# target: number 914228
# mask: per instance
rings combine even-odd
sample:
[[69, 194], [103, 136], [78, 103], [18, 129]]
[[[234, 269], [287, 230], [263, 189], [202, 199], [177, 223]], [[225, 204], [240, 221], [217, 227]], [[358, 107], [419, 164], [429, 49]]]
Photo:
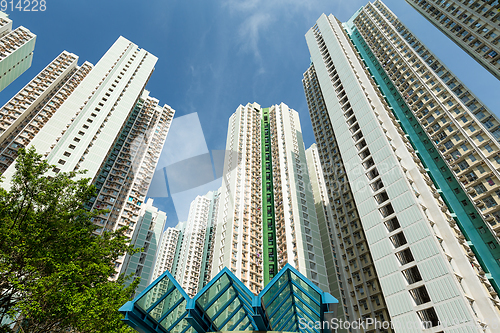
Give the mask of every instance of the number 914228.
[[30, 11], [34, 12], [39, 11], [46, 11], [46, 0], [0, 0], [0, 11]]

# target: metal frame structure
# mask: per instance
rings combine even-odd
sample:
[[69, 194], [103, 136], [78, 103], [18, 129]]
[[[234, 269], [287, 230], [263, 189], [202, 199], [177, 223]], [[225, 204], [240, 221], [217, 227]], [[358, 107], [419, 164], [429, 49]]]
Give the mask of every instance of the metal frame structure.
[[119, 309], [125, 316], [124, 321], [140, 333], [165, 333], [169, 332], [182, 333], [201, 333], [223, 331], [279, 331], [313, 333], [330, 333], [330, 325], [321, 325], [318, 329], [318, 323], [330, 323], [335, 318], [338, 300], [328, 293], [322, 291], [288, 263], [258, 295], [254, 295], [227, 267], [220, 272], [195, 296], [191, 299], [168, 271], [164, 273], [154, 282], [132, 301], [128, 302]]

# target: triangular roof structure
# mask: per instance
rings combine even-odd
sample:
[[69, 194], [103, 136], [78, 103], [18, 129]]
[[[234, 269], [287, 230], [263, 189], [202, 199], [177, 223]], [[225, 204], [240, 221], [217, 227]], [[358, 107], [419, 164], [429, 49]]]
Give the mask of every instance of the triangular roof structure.
[[339, 301], [328, 293], [322, 291], [288, 263], [257, 296], [253, 294], [227, 267], [222, 270], [196, 295], [191, 299], [168, 271], [162, 275], [132, 301], [127, 302], [120, 310], [125, 316], [124, 321], [140, 333], [201, 333], [223, 331], [279, 331], [313, 333], [323, 333], [329, 331], [329, 325], [320, 324], [318, 329], [318, 323], [330, 323], [336, 316], [336, 307]]

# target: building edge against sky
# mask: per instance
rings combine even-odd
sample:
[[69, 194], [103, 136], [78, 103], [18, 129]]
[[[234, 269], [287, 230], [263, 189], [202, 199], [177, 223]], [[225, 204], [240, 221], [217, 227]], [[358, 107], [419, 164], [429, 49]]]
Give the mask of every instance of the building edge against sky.
[[[33, 147], [55, 166], [48, 176], [86, 169], [86, 174], [77, 177], [88, 177], [96, 187], [97, 195], [87, 205], [87, 209], [104, 209], [108, 211], [92, 219], [100, 228], [95, 232], [113, 231], [126, 226], [131, 243], [144, 249], [143, 253], [121, 258], [114, 264], [117, 272], [142, 278], [137, 293], [145, 289], [158, 270], [154, 270], [154, 259], [167, 216], [153, 207], [152, 201], [144, 201], [174, 114], [168, 105], [161, 107], [158, 100], [150, 96], [145, 87], [154, 69], [157, 58], [121, 36], [95, 65], [86, 62], [78, 67], [78, 56], [65, 51], [59, 55], [1, 109], [10, 116], [3, 118], [0, 145], [1, 172], [7, 186], [15, 171], [14, 163], [20, 148]], [[248, 211], [252, 210], [253, 233], [247, 232], [242, 239], [247, 248], [237, 260], [243, 262], [247, 253], [257, 274], [259, 261], [264, 263], [263, 277], [227, 269], [214, 273], [217, 222], [220, 190], [195, 199], [192, 219], [179, 225], [181, 231], [169, 240], [180, 248], [174, 252], [176, 277], [193, 298], [197, 292], [220, 282], [217, 277], [229, 276], [244, 293], [268, 295], [261, 307], [276, 307], [285, 296], [286, 317], [273, 311], [275, 322], [269, 322], [265, 328], [298, 330], [300, 315], [299, 300], [312, 299], [301, 306], [312, 310], [318, 321], [327, 312], [330, 317], [337, 301], [327, 293], [329, 289], [312, 191], [309, 187], [309, 178], [298, 113], [282, 104], [263, 109], [254, 102], [248, 111], [256, 113], [253, 136], [240, 137], [240, 142], [247, 141], [255, 171], [248, 168], [239, 171], [253, 176], [253, 193], [242, 187], [245, 196], [262, 197], [263, 206], [248, 205], [246, 200], [241, 201], [242, 212], [241, 221], [242, 230], [249, 226]], [[17, 42], [34, 46], [35, 36], [20, 28], [13, 32], [24, 36], [8, 35]], [[270, 281], [288, 284], [289, 291], [282, 295], [270, 288]], [[246, 321], [235, 321], [236, 325], [263, 329], [250, 316]], [[272, 315], [269, 309], [261, 309], [256, 315], [262, 316], [265, 310], [269, 320]], [[243, 276], [243, 282], [239, 282], [233, 273]], [[25, 56], [25, 64], [31, 64], [31, 58]], [[9, 71], [16, 74], [22, 66]], [[238, 221], [234, 227], [238, 234]], [[248, 284], [251, 278], [256, 284]], [[253, 288], [251, 293], [245, 285]], [[20, 45], [20, 50], [29, 49]], [[231, 213], [239, 216], [237, 210]]]
[[0, 92], [4, 89], [22, 74], [31, 66], [36, 39], [36, 35], [26, 28], [22, 26], [12, 30], [12, 22], [4, 12], [0, 12]]
[[313, 193], [309, 187], [309, 178], [298, 113], [282, 103], [268, 108], [262, 108], [258, 103], [250, 103], [244, 106], [241, 104], [229, 120], [223, 176], [215, 240], [212, 274], [214, 276], [226, 266], [257, 295], [285, 264], [289, 263], [323, 290], [329, 291], [314, 203]]
[[[321, 244], [323, 251], [330, 293], [334, 297], [339, 300], [343, 297], [342, 292], [337, 274], [338, 263], [335, 243], [336, 238], [332, 226], [334, 215], [331, 204], [329, 200], [325, 179], [320, 160], [318, 147], [315, 142], [306, 151], [306, 157], [311, 185], [311, 189], [313, 193], [316, 212], [321, 239]], [[337, 311], [337, 318], [345, 322], [346, 318], [344, 311]], [[347, 330], [338, 329], [338, 332], [347, 332]], [[375, 318], [380, 317], [375, 314]], [[320, 103], [319, 99], [317, 102]]]
[[[144, 89], [153, 71], [157, 58], [126, 39], [120, 36], [95, 66], [86, 62], [81, 67], [77, 66], [78, 56], [64, 51], [1, 109], [12, 114], [9, 121], [2, 120], [3, 129], [0, 144], [0, 158], [5, 184], [9, 184], [15, 168], [13, 163], [19, 148], [34, 146], [38, 153], [42, 153], [54, 167], [50, 175], [63, 171], [88, 170], [85, 174], [76, 177], [90, 177], [97, 190], [97, 196], [90, 201], [87, 208], [108, 209], [108, 213], [102, 214], [93, 220], [100, 228], [97, 232], [104, 230], [112, 231], [124, 226], [128, 226], [127, 236], [132, 237], [157, 163], [175, 112], [168, 105], [160, 106], [158, 100], [149, 96], [149, 92]], [[118, 272], [125, 272], [128, 267], [122, 265], [123, 257], [115, 265]], [[29, 99], [23, 95], [28, 92]]]
[[1, 130], [0, 137], [0, 174], [4, 173], [17, 157], [18, 149], [26, 147], [45, 124], [55, 113], [63, 103], [81, 82], [84, 77], [92, 70], [93, 65], [87, 62], [78, 67], [78, 55], [63, 51], [2, 107], [0, 112], [10, 115], [1, 119], [0, 126]]
[[500, 80], [500, 30], [499, 26], [500, 18], [500, 4], [498, 0], [486, 1], [475, 1], [469, 0], [465, 1], [455, 0], [405, 0], [431, 23], [459, 46], [493, 75]]
[[[131, 256], [127, 254], [124, 260], [124, 266], [127, 269], [122, 269], [123, 273], [127, 275], [133, 274], [133, 279], [140, 278], [140, 282], [135, 292], [136, 295], [141, 293], [151, 282], [154, 272], [155, 258], [161, 244], [160, 241], [167, 219], [166, 213], [153, 206], [153, 199], [148, 199], [145, 203], [141, 205], [141, 210], [139, 214], [139, 218], [136, 229], [132, 237], [130, 242], [136, 248], [143, 248], [142, 252], [135, 254]], [[128, 280], [126, 284], [130, 284], [133, 280]]]
[[[87, 62], [78, 67], [78, 56], [64, 51], [1, 109], [6, 115], [0, 124], [0, 171], [9, 181], [18, 149], [32, 145], [57, 167], [50, 174], [85, 169], [99, 192], [87, 207], [110, 210], [92, 221], [100, 226], [99, 233], [129, 226], [128, 235], [136, 246], [145, 247], [145, 253], [116, 261], [117, 273], [134, 273], [143, 279], [138, 292], [155, 290], [150, 301], [175, 290], [185, 306], [215, 285], [260, 297], [271, 291], [269, 281], [275, 283], [284, 276], [293, 298], [301, 280], [322, 297], [316, 286], [343, 301], [343, 318], [350, 320], [371, 318], [398, 323], [418, 322], [438, 333], [445, 323], [460, 329], [477, 322], [488, 330], [499, 321], [500, 227], [500, 153], [500, 122], [449, 70], [406, 29], [380, 0], [359, 10], [348, 22], [342, 24], [332, 16], [321, 16], [306, 37], [313, 61], [303, 80], [317, 144], [305, 151], [297, 112], [282, 103], [266, 109], [255, 103], [240, 106], [229, 120], [223, 188], [195, 199], [188, 221], [161, 233], [167, 216], [144, 201], [175, 111], [167, 105], [163, 106], [144, 89], [158, 59], [121, 36], [95, 66]], [[290, 330], [299, 318], [296, 309], [265, 329]], [[228, 319], [228, 328], [246, 328], [254, 324], [241, 303], [239, 320]], [[146, 287], [159, 275], [163, 287]], [[274, 294], [272, 300], [259, 303], [265, 308], [281, 296]], [[241, 298], [228, 295], [225, 306]], [[225, 278], [233, 281], [229, 287], [221, 280]], [[324, 311], [322, 299], [316, 304]], [[287, 311], [295, 306], [285, 303]]]
[[[318, 147], [311, 147], [309, 153], [312, 158], [309, 162], [315, 164], [308, 166], [319, 176], [317, 185], [312, 179], [313, 188], [321, 197], [315, 197], [317, 203], [322, 202], [327, 207], [323, 208], [324, 219], [319, 219], [325, 261], [331, 265], [327, 266], [331, 293], [342, 302], [342, 312], [347, 320], [366, 317], [377, 318], [382, 321], [390, 319], [367, 240], [354, 199], [351, 187], [339, 149], [335, 134], [332, 130], [332, 121], [328, 115], [325, 103], [313, 64], [304, 75], [303, 83]], [[316, 164], [322, 166], [324, 170], [320, 170]], [[352, 292], [348, 286], [354, 286]]]
[[[458, 138], [471, 146], [479, 157], [484, 158], [481, 149], [486, 142], [477, 146], [457, 122], [455, 114], [462, 113], [468, 123], [472, 123], [480, 129], [496, 148], [492, 126], [486, 126], [469, 115], [488, 112], [470, 92], [465, 92], [469, 96], [466, 102], [454, 95], [463, 95], [464, 91], [455, 92], [440, 79], [446, 75], [451, 82], [460, 83], [432, 54], [421, 45], [379, 0], [360, 9], [347, 24], [342, 25], [332, 16], [323, 15], [306, 35], [312, 61], [309, 78], [305, 76], [306, 95], [321, 93], [320, 98], [324, 100], [328, 117], [325, 125], [333, 127], [333, 133], [321, 127], [321, 110], [308, 98], [316, 138], [319, 143], [335, 135], [346, 173], [354, 198], [391, 320], [396, 323], [430, 320], [433, 330], [443, 329], [438, 325], [458, 317], [462, 318], [461, 326], [478, 322], [482, 325], [498, 324], [498, 297], [490, 284], [498, 268], [493, 252], [489, 251], [475, 226], [479, 216], [483, 217], [480, 203], [467, 204], [477, 208], [475, 214], [460, 211], [450, 202], [453, 195], [463, 193], [468, 187], [458, 187], [456, 192], [448, 193], [447, 188], [436, 188], [434, 179], [447, 175], [447, 167], [454, 168], [456, 159], [449, 161], [440, 168], [427, 170], [424, 166], [423, 149], [416, 152], [414, 146], [429, 141], [404, 133], [402, 118], [413, 103], [415, 111], [422, 111], [424, 102], [433, 114], [441, 115], [436, 120], [450, 121], [452, 131], [458, 132]], [[331, 184], [340, 181], [328, 166], [336, 162], [327, 154], [320, 154], [328, 188], [335, 209], [343, 209], [343, 204], [335, 205], [336, 190]], [[391, 100], [398, 86], [404, 83], [420, 86], [416, 100], [406, 104], [400, 95]], [[354, 280], [342, 285], [346, 292], [346, 298], [355, 297], [355, 302], [367, 309], [363, 301], [368, 295], [362, 296]], [[433, 120], [422, 125], [432, 140], [438, 139], [430, 153], [444, 149], [437, 145], [449, 135], [437, 137], [441, 130], [429, 128], [438, 122]], [[355, 271], [356, 260], [347, 259], [347, 248], [338, 246], [347, 270]], [[349, 229], [344, 230], [342, 221], [335, 220], [336, 231], [344, 241], [352, 237]], [[482, 226], [496, 247], [496, 240], [483, 221]], [[453, 182], [454, 177], [446, 177], [445, 182]], [[487, 159], [483, 165], [490, 167], [491, 162]], [[483, 269], [491, 271], [485, 278]], [[363, 317], [363, 309], [355, 315]], [[488, 119], [493, 123], [497, 120], [493, 116]], [[412, 92], [406, 100], [416, 95]], [[418, 100], [423, 102], [417, 108]], [[311, 84], [316, 86], [308, 91]], [[363, 274], [362, 280], [369, 279]]]
[[[265, 109], [254, 103], [239, 107], [229, 120], [229, 126], [223, 184], [221, 189], [196, 198], [191, 204], [187, 221], [165, 231], [155, 267], [154, 277], [158, 277], [164, 270], [169, 270], [189, 296], [193, 296], [226, 266], [256, 294], [265, 287], [263, 267], [273, 267], [273, 276], [269, 275], [270, 280], [288, 261], [323, 290], [330, 290], [324, 262], [313, 191], [311, 190], [307, 158], [300, 133], [300, 126], [297, 112], [282, 104]], [[224, 254], [229, 251], [227, 262]], [[235, 235], [227, 235], [230, 229]]]
[[212, 191], [203, 196], [197, 196], [191, 203], [187, 221], [182, 225], [181, 234], [181, 241], [178, 246], [177, 254], [175, 260], [175, 270], [171, 271], [177, 281], [191, 298], [210, 280], [212, 256], [212, 246], [213, 232], [216, 225], [215, 218], [219, 202], [219, 191]]

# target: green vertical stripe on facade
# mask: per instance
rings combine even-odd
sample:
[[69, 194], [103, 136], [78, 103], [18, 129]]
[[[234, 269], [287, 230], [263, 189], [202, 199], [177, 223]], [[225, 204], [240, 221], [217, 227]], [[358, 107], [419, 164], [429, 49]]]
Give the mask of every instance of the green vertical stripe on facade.
[[[500, 281], [500, 247], [493, 235], [489, 231], [481, 234], [478, 229], [482, 228], [489, 229], [480, 217], [480, 213], [476, 209], [433, 144], [408, 106], [362, 37], [355, 26], [348, 26], [353, 31], [348, 31], [349, 36], [367, 67], [371, 69], [369, 71], [392, 110], [408, 139], [412, 145], [431, 179], [434, 183], [440, 194], [479, 262], [483, 270], [487, 273], [487, 277], [497, 293], [500, 293], [499, 285]], [[488, 244], [495, 244], [493, 250]]]
[[278, 272], [276, 239], [275, 218], [274, 202], [273, 185], [271, 137], [269, 114], [269, 108], [263, 108], [263, 116], [261, 120], [261, 164], [262, 176], [261, 180], [262, 184], [262, 231], [263, 251], [262, 255], [264, 282], [264, 287], [269, 283]]

